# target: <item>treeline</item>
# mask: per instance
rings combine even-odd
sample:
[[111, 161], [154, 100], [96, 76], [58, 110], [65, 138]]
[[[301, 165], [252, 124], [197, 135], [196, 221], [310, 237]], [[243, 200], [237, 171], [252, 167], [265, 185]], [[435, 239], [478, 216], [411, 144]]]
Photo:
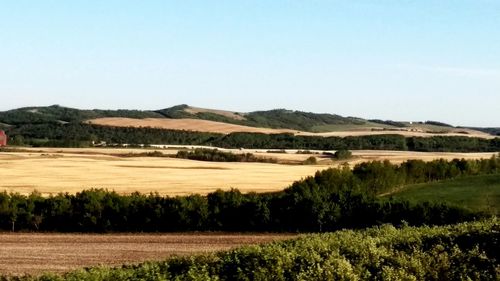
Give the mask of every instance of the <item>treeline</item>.
[[14, 194], [0, 193], [0, 229], [6, 231], [91, 232], [170, 232], [193, 231], [284, 232], [313, 232], [330, 231], [346, 228], [362, 228], [383, 223], [392, 223], [398, 225], [407, 222], [412, 225], [429, 225], [453, 223], [475, 219], [483, 216], [457, 206], [432, 203], [414, 204], [403, 201], [387, 201], [360, 194], [343, 191], [335, 192], [296, 190], [274, 194], [241, 194], [238, 190], [226, 191], [217, 191], [206, 196], [196, 195], [172, 198], [153, 194], [145, 195], [141, 194], [121, 195], [104, 190], [93, 189], [80, 192], [74, 195], [62, 194], [45, 198], [35, 193], [28, 196]]
[[338, 150], [342, 149], [357, 150], [369, 149], [378, 150], [392, 150], [434, 152], [493, 152], [500, 151], [500, 138], [489, 139], [466, 137], [450, 136], [416, 137], [406, 138], [400, 135], [381, 135], [346, 137], [332, 137], [298, 136], [291, 134], [234, 133], [226, 135], [222, 134], [148, 128], [126, 128], [99, 126], [87, 124], [57, 124], [29, 124], [7, 129], [7, 133], [12, 141], [11, 144], [38, 146], [79, 147], [90, 146], [92, 142], [105, 142], [109, 144], [154, 144], [199, 145], [213, 146], [227, 148], [275, 149], [328, 150]]
[[48, 274], [38, 277], [2, 277], [6, 281], [16, 281], [113, 280], [285, 280], [428, 280], [432, 281], [471, 280], [500, 280], [500, 273], [498, 267], [500, 256], [500, 243], [498, 237], [500, 230], [500, 223], [496, 218], [483, 221], [439, 227], [405, 227], [398, 229], [391, 226], [385, 226], [359, 231], [344, 230], [333, 233], [308, 235], [293, 240], [278, 242], [260, 246], [249, 246], [214, 254], [172, 258], [164, 261], [150, 262], [113, 268], [102, 267], [83, 269], [61, 275]]
[[408, 126], [405, 123], [391, 120], [372, 119], [371, 119], [370, 118], [369, 122], [380, 124], [387, 125], [399, 128], [403, 128]]
[[226, 152], [215, 149], [196, 148], [195, 150], [191, 151], [181, 150], [177, 152], [176, 157], [179, 158], [186, 159], [203, 161], [224, 162], [252, 162], [273, 163], [277, 163], [277, 159], [273, 158], [265, 157], [259, 157], [254, 155], [250, 153], [244, 153], [238, 154], [230, 152]]
[[9, 128], [6, 132], [13, 141], [18, 137], [22, 137], [20, 145], [67, 147], [83, 147], [90, 146], [92, 142], [105, 142], [109, 144], [127, 144], [131, 145], [146, 144], [164, 144], [199, 145], [210, 144], [212, 140], [217, 139], [224, 136], [220, 134], [195, 132], [178, 130], [167, 130], [152, 128], [113, 127], [99, 126], [87, 124], [28, 124], [13, 128]]
[[96, 189], [84, 191], [74, 195], [66, 194], [44, 197], [36, 193], [26, 196], [16, 194], [0, 193], [0, 230], [22, 230], [76, 232], [159, 232], [182, 231], [245, 231], [302, 232], [331, 231], [344, 228], [360, 228], [385, 223], [400, 224], [404, 222], [414, 225], [449, 224], [474, 219], [487, 214], [474, 213], [459, 206], [451, 206], [444, 203], [413, 203], [382, 199], [376, 196], [403, 184], [433, 181], [468, 175], [500, 173], [500, 161], [498, 157], [484, 160], [463, 160], [426, 162], [415, 160], [408, 161], [400, 165], [394, 165], [387, 162], [373, 162], [360, 164], [352, 170], [347, 167], [333, 168], [318, 172], [313, 176], [297, 182], [282, 192], [263, 194], [242, 194], [237, 190], [212, 192], [206, 196], [196, 195], [181, 197], [163, 197], [156, 194], [142, 194], [120, 195], [114, 192]]

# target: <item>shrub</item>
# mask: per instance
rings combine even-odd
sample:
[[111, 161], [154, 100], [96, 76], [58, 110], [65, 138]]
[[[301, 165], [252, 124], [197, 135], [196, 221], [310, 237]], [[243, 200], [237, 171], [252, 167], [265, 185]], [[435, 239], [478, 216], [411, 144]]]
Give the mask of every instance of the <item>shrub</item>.
[[313, 165], [317, 164], [317, 158], [313, 156], [308, 157], [305, 161], [304, 159], [303, 163], [305, 165]]
[[334, 154], [334, 158], [338, 160], [344, 160], [349, 159], [353, 156], [352, 155], [351, 151], [343, 149], [339, 150], [337, 150]]

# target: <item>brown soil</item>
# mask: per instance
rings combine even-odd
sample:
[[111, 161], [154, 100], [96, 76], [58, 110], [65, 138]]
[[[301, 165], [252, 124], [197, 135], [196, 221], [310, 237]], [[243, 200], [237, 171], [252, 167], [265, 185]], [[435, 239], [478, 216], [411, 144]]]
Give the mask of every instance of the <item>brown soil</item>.
[[142, 234], [108, 234], [102, 235], [90, 234], [50, 234], [0, 233], [0, 274], [20, 275], [25, 274], [39, 274], [45, 272], [64, 272], [78, 268], [102, 265], [118, 266], [123, 264], [138, 263], [151, 260], [162, 260], [175, 255], [185, 255], [214, 252], [244, 245], [256, 244], [295, 237], [293, 235], [281, 234], [226, 234], [208, 233]]

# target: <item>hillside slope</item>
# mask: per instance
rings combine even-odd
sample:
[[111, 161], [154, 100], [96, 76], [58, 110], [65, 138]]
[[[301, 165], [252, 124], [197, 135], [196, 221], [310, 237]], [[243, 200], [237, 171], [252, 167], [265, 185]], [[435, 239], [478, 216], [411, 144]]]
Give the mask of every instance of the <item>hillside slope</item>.
[[436, 202], [447, 202], [469, 208], [475, 211], [482, 211], [496, 215], [500, 215], [500, 175], [494, 174], [492, 175], [487, 175], [471, 176], [437, 182], [418, 184], [407, 186], [400, 191], [391, 195], [395, 199], [401, 199], [416, 202], [423, 202], [427, 201]]
[[489, 131], [481, 131], [467, 128], [453, 127], [447, 124], [434, 121], [420, 122], [401, 122], [386, 120], [368, 120], [352, 117], [343, 117], [339, 115], [322, 113], [314, 113], [281, 109], [244, 113], [221, 110], [199, 108], [186, 105], [180, 105], [158, 110], [83, 110], [53, 105], [46, 107], [28, 107], [0, 112], [0, 128], [14, 127], [29, 124], [42, 124], [91, 123], [112, 126], [153, 127], [167, 129], [180, 129], [205, 132], [216, 132], [221, 133], [244, 132], [279, 133], [287, 132], [305, 135], [342, 136], [374, 135], [383, 134], [398, 134], [408, 136], [424, 136], [447, 135], [469, 136], [491, 138]]

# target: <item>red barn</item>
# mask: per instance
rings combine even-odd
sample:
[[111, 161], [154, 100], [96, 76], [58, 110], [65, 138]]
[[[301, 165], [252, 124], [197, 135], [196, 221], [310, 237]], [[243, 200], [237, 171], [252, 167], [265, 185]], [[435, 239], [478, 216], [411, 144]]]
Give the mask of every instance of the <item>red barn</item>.
[[7, 136], [4, 131], [0, 130], [0, 147], [8, 145], [7, 144]]

